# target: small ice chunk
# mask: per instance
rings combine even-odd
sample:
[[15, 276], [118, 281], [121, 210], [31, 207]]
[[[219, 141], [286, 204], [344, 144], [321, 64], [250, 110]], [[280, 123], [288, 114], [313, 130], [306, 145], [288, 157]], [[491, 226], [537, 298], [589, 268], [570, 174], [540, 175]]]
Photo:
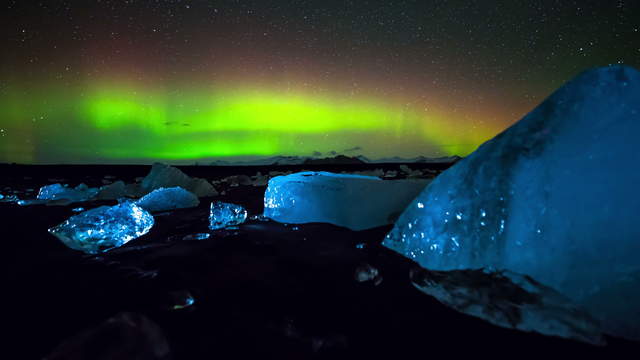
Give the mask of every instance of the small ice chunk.
[[49, 232], [58, 238], [67, 246], [73, 249], [82, 251], [89, 254], [95, 254], [119, 247], [149, 232], [154, 224], [154, 218], [145, 210], [133, 203], [128, 202], [112, 206], [102, 206], [71, 217], [61, 224], [49, 229]]
[[264, 215], [276, 221], [297, 224], [315, 222], [326, 222], [356, 230], [362, 230], [390, 224], [425, 187], [430, 182], [426, 180], [382, 180], [376, 177], [322, 172], [303, 172], [276, 177], [270, 180], [264, 199]]
[[0, 194], [0, 200], [4, 199], [4, 195]]
[[87, 201], [96, 196], [98, 189], [94, 188], [90, 188], [85, 184], [80, 184], [74, 188], [69, 188], [68, 186], [57, 183], [55, 184], [47, 185], [40, 188], [37, 198], [39, 200], [46, 200], [51, 201], [64, 199], [73, 202]]
[[180, 187], [174, 187], [170, 188], [160, 188], [155, 190], [136, 201], [137, 205], [150, 212], [155, 212], [166, 211], [175, 209], [195, 207], [200, 204], [198, 197], [192, 193]]
[[390, 170], [385, 173], [384, 178], [390, 178], [388, 179], [395, 178], [398, 176], [398, 172], [394, 170]]
[[195, 302], [193, 295], [189, 291], [185, 290], [180, 291], [175, 291], [170, 293], [169, 296], [171, 300], [172, 304], [171, 306], [171, 310], [181, 310], [192, 306]]
[[177, 168], [164, 164], [154, 163], [150, 172], [141, 182], [141, 188], [147, 193], [160, 188], [166, 188], [179, 186], [186, 190], [191, 192], [199, 197], [206, 197], [218, 195], [215, 189], [207, 180], [199, 178], [192, 178], [185, 174]]
[[259, 215], [254, 215], [249, 218], [250, 220], [255, 221], [260, 221], [264, 222], [265, 221], [269, 221], [269, 218], [265, 217], [265, 216], [261, 214]]
[[230, 226], [235, 226], [243, 223], [247, 217], [247, 211], [242, 206], [234, 204], [217, 201], [211, 203], [209, 222], [210, 220], [209, 228], [213, 230], [220, 229]]
[[72, 208], [72, 212], [79, 213], [84, 211], [86, 210], [82, 207], [78, 207], [73, 209]]
[[210, 234], [208, 233], [198, 233], [194, 234], [190, 234], [183, 237], [182, 239], [186, 241], [190, 241], [205, 240], [210, 238]]
[[7, 195], [0, 198], [0, 202], [11, 203], [11, 202], [15, 202], [19, 201], [19, 198], [15, 195]]
[[423, 175], [421, 171], [419, 170], [413, 170], [408, 166], [405, 164], [403, 164], [399, 166], [400, 170], [405, 174], [406, 174], [407, 178], [421, 178]]
[[354, 276], [356, 281], [360, 282], [364, 282], [373, 280], [379, 276], [379, 270], [374, 267], [368, 264], [366, 264], [359, 266], [355, 271], [355, 272]]

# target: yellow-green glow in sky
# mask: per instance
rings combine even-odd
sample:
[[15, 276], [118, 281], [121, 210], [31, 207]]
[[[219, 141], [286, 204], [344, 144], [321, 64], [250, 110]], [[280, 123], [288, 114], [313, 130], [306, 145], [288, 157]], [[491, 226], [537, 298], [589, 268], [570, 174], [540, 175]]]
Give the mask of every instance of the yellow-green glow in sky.
[[0, 137], [0, 161], [31, 163], [144, 163], [155, 161], [182, 163], [204, 162], [222, 158], [245, 158], [281, 155], [309, 156], [320, 153], [326, 156], [334, 152], [350, 155], [364, 155], [371, 158], [392, 157], [467, 155], [481, 143], [497, 133], [498, 129], [483, 128], [471, 131], [437, 110], [427, 110], [378, 99], [344, 98], [267, 90], [209, 90], [187, 91], [171, 94], [164, 92], [109, 85], [65, 94], [43, 90], [27, 97], [14, 92], [0, 100], [3, 111], [3, 133], [14, 135]]

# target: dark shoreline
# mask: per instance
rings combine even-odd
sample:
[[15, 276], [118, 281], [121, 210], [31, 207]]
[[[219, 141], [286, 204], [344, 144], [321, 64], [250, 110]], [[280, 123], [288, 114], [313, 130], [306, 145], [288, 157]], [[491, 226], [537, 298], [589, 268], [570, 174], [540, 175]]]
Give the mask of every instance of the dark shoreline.
[[[263, 186], [236, 186], [223, 189], [226, 195], [201, 199], [201, 206], [156, 216], [156, 224], [150, 233], [116, 250], [97, 256], [87, 256], [67, 248], [45, 230], [73, 215], [71, 209], [80, 206], [89, 207], [114, 203], [108, 201], [56, 206], [35, 205], [22, 207], [9, 203], [0, 203], [4, 245], [1, 259], [6, 277], [3, 290], [2, 320], [10, 335], [2, 349], [7, 359], [41, 359], [62, 341], [124, 311], [143, 314], [160, 326], [167, 338], [175, 359], [252, 358], [302, 359], [405, 358], [415, 355], [423, 358], [446, 354], [453, 357], [485, 355], [495, 358], [568, 355], [572, 358], [619, 357], [640, 352], [640, 344], [614, 339], [605, 347], [597, 347], [567, 340], [495, 327], [482, 320], [455, 312], [415, 289], [409, 280], [409, 271], [415, 263], [379, 245], [389, 226], [358, 232], [325, 224], [308, 224], [295, 227], [252, 219], [235, 231], [216, 231], [208, 240], [184, 241], [182, 236], [207, 231], [208, 204], [213, 199], [242, 204], [252, 216], [262, 213]], [[148, 173], [150, 166], [120, 165], [0, 165], [0, 193], [7, 186], [20, 190], [37, 187], [59, 178], [70, 184], [100, 184], [106, 174], [127, 182]], [[303, 165], [230, 167], [224, 166], [179, 166], [186, 174], [211, 180], [238, 174], [253, 175], [257, 172], [313, 170], [337, 171], [398, 170], [400, 164], [365, 164], [361, 165]], [[383, 280], [377, 287], [373, 282], [357, 283], [353, 271], [363, 264], [369, 264], [380, 270]], [[186, 291], [193, 295], [196, 304], [181, 310], [169, 310], [176, 302], [175, 294]], [[406, 164], [411, 168], [441, 171], [430, 164]], [[126, 342], [126, 339], [103, 339], [103, 346], [116, 346], [111, 341]], [[355, 247], [365, 243], [363, 250]]]

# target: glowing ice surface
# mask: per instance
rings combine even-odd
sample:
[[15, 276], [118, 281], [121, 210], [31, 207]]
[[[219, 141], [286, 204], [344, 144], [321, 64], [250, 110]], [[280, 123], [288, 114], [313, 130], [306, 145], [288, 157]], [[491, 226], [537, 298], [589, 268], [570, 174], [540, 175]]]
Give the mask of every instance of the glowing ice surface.
[[194, 305], [195, 301], [194, 297], [189, 291], [185, 290], [175, 291], [170, 293], [169, 296], [172, 301], [171, 310], [181, 310], [189, 307]]
[[605, 330], [611, 334], [640, 339], [640, 205], [637, 189], [640, 179], [640, 72], [628, 67], [614, 66], [589, 71], [569, 82], [516, 124], [437, 177], [402, 214], [382, 244], [416, 261], [426, 268], [436, 270], [491, 268], [508, 270], [529, 276], [567, 296], [588, 310], [603, 323]]
[[264, 200], [264, 215], [276, 221], [295, 224], [315, 222], [324, 222], [346, 227], [355, 230], [362, 230], [392, 223], [400, 213], [421, 191], [430, 180], [382, 180], [376, 177], [359, 175], [337, 174], [326, 172], [302, 172], [284, 176], [278, 176], [269, 181]]
[[149, 232], [154, 224], [154, 218], [148, 212], [131, 202], [127, 202], [114, 206], [102, 206], [71, 217], [59, 225], [48, 230], [70, 248], [92, 254], [103, 252], [120, 246]]
[[117, 182], [97, 188], [90, 188], [84, 184], [80, 184], [73, 189], [65, 185], [57, 183], [48, 185], [41, 187], [35, 200], [23, 200], [18, 205], [28, 205], [48, 203], [49, 204], [65, 204], [77, 202], [89, 201], [97, 199], [102, 200], [115, 200], [125, 195], [125, 184], [121, 180]]
[[49, 201], [58, 200], [68, 200], [73, 202], [86, 201], [94, 197], [97, 193], [99, 189], [91, 188], [84, 184], [80, 184], [74, 188], [69, 188], [68, 186], [57, 183], [55, 184], [47, 185], [40, 188], [37, 198], [39, 200], [45, 200]]
[[8, 194], [5, 196], [0, 195], [0, 202], [8, 203], [15, 202], [19, 201], [19, 198], [15, 195], [10, 195]]
[[179, 187], [174, 187], [170, 188], [160, 188], [155, 190], [136, 201], [136, 204], [147, 211], [154, 212], [164, 211], [176, 209], [194, 207], [198, 206], [200, 202], [194, 194]]
[[242, 206], [234, 204], [217, 201], [211, 203], [209, 222], [210, 220], [209, 228], [213, 230], [241, 224], [247, 219], [247, 211]]

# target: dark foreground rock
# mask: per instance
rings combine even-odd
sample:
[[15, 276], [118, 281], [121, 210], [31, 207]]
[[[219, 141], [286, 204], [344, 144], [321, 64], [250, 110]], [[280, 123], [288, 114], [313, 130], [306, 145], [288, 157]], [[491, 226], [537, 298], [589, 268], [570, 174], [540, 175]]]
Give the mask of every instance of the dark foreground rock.
[[94, 328], [85, 331], [65, 341], [52, 352], [44, 360], [80, 360], [87, 359], [100, 360], [121, 359], [144, 360], [171, 360], [169, 345], [160, 327], [152, 321], [143, 315], [132, 313], [120, 313]]

